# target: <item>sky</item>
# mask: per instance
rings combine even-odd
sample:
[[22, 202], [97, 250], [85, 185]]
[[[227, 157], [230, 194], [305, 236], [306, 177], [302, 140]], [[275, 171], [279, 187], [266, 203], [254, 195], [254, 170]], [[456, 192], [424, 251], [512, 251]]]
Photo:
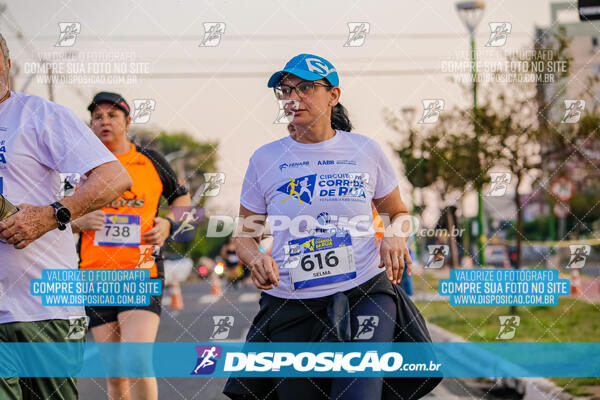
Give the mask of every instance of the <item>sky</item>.
[[[4, 3], [6, 7], [0, 19], [0, 30], [7, 39], [13, 61], [19, 70], [15, 77], [14, 89], [45, 97], [49, 96], [44, 74], [35, 74], [35, 63], [40, 57], [56, 60], [55, 66], [79, 80], [53, 85], [54, 101], [67, 106], [83, 119], [90, 120], [86, 108], [95, 93], [102, 90], [118, 91], [133, 105], [133, 99], [152, 99], [156, 106], [144, 128], [187, 132], [199, 140], [219, 141], [218, 168], [227, 175], [220, 195], [208, 202], [208, 207], [216, 212], [236, 213], [244, 173], [253, 151], [262, 145], [288, 134], [285, 125], [273, 123], [279, 109], [273, 93], [266, 85], [269, 76], [297, 54], [306, 52], [321, 55], [333, 63], [340, 75], [341, 101], [349, 110], [356, 132], [372, 137], [380, 143], [401, 175], [401, 166], [393, 152], [393, 145], [403, 138], [386, 126], [383, 116], [385, 107], [398, 113], [405, 106], [416, 107], [419, 118], [423, 99], [444, 99], [446, 107], [471, 104], [472, 98], [450, 79], [454, 75], [441, 72], [451, 62], [469, 61], [468, 34], [455, 9], [455, 2], [446, 0], [392, 1], [217, 1], [176, 0], [168, 1], [116, 1], [12, 0]], [[477, 47], [482, 49], [489, 38], [491, 22], [510, 22], [512, 29], [506, 44], [499, 51], [511, 51], [531, 47], [535, 26], [548, 26], [550, 19], [550, 0], [494, 0], [487, 2], [476, 36]], [[83, 81], [80, 66], [98, 78], [108, 68], [135, 69], [139, 74], [126, 73], [130, 80], [119, 83]], [[361, 46], [343, 47], [349, 35], [348, 22], [367, 22], [370, 30]], [[204, 23], [224, 22], [225, 31], [216, 47], [200, 46], [204, 35]], [[72, 46], [58, 47], [59, 23], [79, 23], [80, 32]], [[402, 178], [401, 191], [405, 200], [410, 201], [410, 185]], [[19, 40], [17, 30], [23, 34]]]

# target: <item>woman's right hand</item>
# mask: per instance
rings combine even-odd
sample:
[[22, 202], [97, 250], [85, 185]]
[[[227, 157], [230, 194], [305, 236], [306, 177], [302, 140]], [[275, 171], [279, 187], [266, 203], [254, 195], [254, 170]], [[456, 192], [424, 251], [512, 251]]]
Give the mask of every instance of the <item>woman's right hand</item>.
[[72, 221], [71, 225], [75, 225], [78, 231], [97, 231], [102, 229], [105, 221], [105, 213], [101, 210], [96, 210], [81, 217], [73, 221]]
[[260, 255], [254, 258], [252, 262], [247, 265], [251, 272], [251, 276], [254, 283], [257, 288], [263, 290], [273, 289], [273, 285], [278, 286], [279, 280], [279, 268], [276, 262], [271, 256], [261, 253]]

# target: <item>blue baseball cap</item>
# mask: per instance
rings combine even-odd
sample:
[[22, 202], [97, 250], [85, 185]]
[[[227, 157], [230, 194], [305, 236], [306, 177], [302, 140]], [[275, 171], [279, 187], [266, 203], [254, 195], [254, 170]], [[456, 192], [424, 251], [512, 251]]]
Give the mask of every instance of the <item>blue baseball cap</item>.
[[335, 68], [330, 62], [323, 58], [312, 54], [299, 54], [288, 61], [283, 70], [274, 73], [270, 78], [267, 86], [271, 88], [277, 85], [282, 78], [284, 74], [289, 73], [297, 76], [305, 80], [314, 81], [322, 79], [326, 79], [332, 86], [339, 86], [339, 79], [338, 74]]

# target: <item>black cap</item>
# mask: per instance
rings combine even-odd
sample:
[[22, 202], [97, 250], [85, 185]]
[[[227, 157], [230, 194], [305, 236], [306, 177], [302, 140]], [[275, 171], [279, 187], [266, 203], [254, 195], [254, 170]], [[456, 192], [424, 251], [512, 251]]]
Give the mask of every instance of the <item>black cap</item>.
[[127, 117], [130, 113], [130, 108], [128, 104], [122, 96], [116, 93], [106, 92], [98, 92], [94, 97], [91, 103], [88, 107], [88, 111], [92, 112], [99, 104], [106, 103], [112, 104], [122, 110]]

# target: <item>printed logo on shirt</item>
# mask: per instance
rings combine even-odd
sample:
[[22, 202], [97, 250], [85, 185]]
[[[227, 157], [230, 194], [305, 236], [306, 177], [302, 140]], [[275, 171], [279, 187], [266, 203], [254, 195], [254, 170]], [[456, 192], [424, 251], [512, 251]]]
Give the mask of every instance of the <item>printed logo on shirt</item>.
[[109, 203], [106, 207], [111, 208], [117, 209], [121, 207], [143, 208], [145, 202], [145, 198], [138, 198], [137, 194], [136, 194], [130, 190], [126, 190], [120, 198]]
[[332, 165], [334, 164], [334, 160], [319, 160], [318, 163], [318, 165]]
[[311, 175], [304, 176], [297, 178], [292, 178], [286, 183], [279, 187], [277, 191], [281, 192], [288, 195], [282, 202], [282, 204], [291, 198], [297, 199], [300, 204], [312, 204], [316, 178], [316, 173]]
[[309, 166], [310, 162], [308, 161], [300, 161], [302, 162], [283, 163], [279, 165], [280, 172], [281, 171], [283, 171], [283, 169], [288, 168], [292, 168], [304, 166]]
[[5, 140], [0, 140], [0, 169], [2, 169], [6, 168], [6, 163], [7, 165], [6, 158], [6, 144]]
[[0, 177], [0, 194], [1, 194], [5, 193], [3, 191], [3, 179], [4, 178]]
[[341, 234], [347, 231], [345, 229], [341, 228], [336, 225], [340, 219], [337, 215], [331, 216], [327, 211], [323, 211], [317, 215], [316, 220], [319, 225], [313, 229], [308, 229], [307, 232], [312, 235], [315, 235], [323, 233], [339, 233]]
[[222, 354], [222, 346], [196, 346], [196, 350], [198, 356], [195, 368], [191, 373], [191, 375], [207, 375], [211, 374], [216, 370], [217, 360], [221, 358]]
[[323, 211], [317, 215], [317, 222], [322, 225], [327, 225], [331, 223], [331, 217], [327, 211]]
[[311, 251], [314, 251], [314, 245], [315, 245], [314, 241], [314, 237], [313, 237], [302, 243], [299, 243], [299, 245]]
[[349, 173], [345, 173], [323, 174], [319, 175], [319, 180], [317, 184], [321, 201], [344, 200], [359, 200], [366, 199], [366, 189], [369, 179], [369, 173], [351, 172]]
[[354, 160], [336, 160], [336, 162], [334, 163], [341, 165], [355, 165], [358, 163]]
[[133, 161], [128, 161], [122, 164], [127, 167], [130, 166], [143, 166], [147, 165], [147, 162], [143, 160], [131, 160]]

